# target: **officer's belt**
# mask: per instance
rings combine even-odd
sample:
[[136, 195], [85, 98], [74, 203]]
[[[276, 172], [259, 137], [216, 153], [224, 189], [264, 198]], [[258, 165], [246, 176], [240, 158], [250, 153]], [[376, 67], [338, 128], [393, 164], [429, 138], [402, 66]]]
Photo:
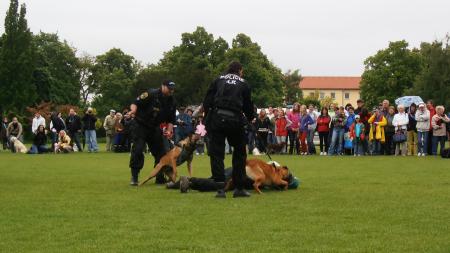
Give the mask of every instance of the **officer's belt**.
[[237, 117], [238, 115], [238, 113], [234, 111], [226, 109], [218, 108], [217, 107], [216, 112], [217, 114], [222, 116], [231, 117]]
[[156, 121], [152, 120], [146, 120], [136, 117], [135, 119], [138, 124], [145, 127], [150, 128], [159, 128], [159, 125], [154, 122]]

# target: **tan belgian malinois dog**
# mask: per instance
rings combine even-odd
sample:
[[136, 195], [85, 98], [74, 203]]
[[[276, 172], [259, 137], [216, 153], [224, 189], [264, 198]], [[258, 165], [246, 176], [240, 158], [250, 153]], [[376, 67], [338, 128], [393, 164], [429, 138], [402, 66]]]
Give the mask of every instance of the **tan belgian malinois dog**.
[[195, 150], [200, 136], [196, 134], [192, 134], [188, 136], [188, 137], [181, 141], [168, 152], [161, 158], [159, 163], [153, 169], [150, 174], [144, 181], [139, 184], [139, 187], [154, 177], [163, 169], [163, 172], [169, 177], [172, 182], [176, 182], [177, 174], [177, 167], [187, 161], [189, 176], [192, 176], [192, 166], [193, 154]]

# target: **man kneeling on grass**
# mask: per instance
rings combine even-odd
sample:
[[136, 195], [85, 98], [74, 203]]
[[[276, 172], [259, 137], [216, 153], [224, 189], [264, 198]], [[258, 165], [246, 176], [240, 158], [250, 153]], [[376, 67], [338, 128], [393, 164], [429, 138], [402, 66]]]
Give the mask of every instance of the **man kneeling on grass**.
[[[181, 176], [180, 180], [175, 183], [171, 182], [167, 183], [166, 185], [168, 189], [180, 189], [180, 193], [186, 193], [190, 190], [197, 190], [203, 192], [212, 192], [217, 190], [216, 184], [212, 178], [197, 178], [193, 177]], [[286, 181], [288, 182], [287, 189], [297, 189], [300, 184], [300, 180], [296, 177], [289, 173], [287, 176]], [[247, 175], [244, 182], [244, 189], [249, 190], [254, 189], [254, 181]], [[228, 184], [232, 177], [232, 168], [226, 168], [225, 171], [226, 184]], [[264, 188], [269, 189], [282, 190], [284, 187], [280, 185], [274, 185], [270, 186], [264, 185]], [[277, 167], [279, 167], [279, 164], [275, 162], [269, 162], [266, 164], [270, 164], [272, 167], [272, 163]], [[226, 189], [229, 190], [234, 190], [232, 189]]]

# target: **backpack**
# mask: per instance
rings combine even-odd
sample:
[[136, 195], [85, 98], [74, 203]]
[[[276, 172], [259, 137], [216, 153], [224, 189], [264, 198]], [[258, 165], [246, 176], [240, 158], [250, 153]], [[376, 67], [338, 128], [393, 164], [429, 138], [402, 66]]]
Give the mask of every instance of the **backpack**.
[[349, 133], [345, 133], [344, 138], [344, 149], [352, 149], [353, 147], [353, 142], [350, 138]]
[[450, 158], [450, 148], [449, 148], [442, 150], [441, 155], [442, 158]]

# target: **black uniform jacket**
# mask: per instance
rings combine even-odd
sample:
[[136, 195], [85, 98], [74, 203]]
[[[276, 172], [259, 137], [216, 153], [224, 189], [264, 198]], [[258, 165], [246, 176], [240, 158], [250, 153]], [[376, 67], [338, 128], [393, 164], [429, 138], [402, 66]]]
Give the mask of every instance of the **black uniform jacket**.
[[253, 104], [251, 100], [251, 92], [249, 87], [245, 80], [237, 75], [233, 74], [227, 74], [221, 76], [214, 81], [210, 86], [208, 90], [204, 100], [203, 105], [205, 112], [205, 117], [209, 111], [217, 108], [230, 110], [239, 113], [244, 113], [248, 121], [250, 121], [254, 118], [253, 109]]
[[163, 123], [170, 123], [175, 124], [176, 112], [176, 108], [174, 98], [171, 96], [163, 96], [161, 89], [150, 89], [143, 93], [136, 99], [134, 103], [137, 107], [135, 118], [138, 123], [145, 126], [150, 127], [156, 127]]

